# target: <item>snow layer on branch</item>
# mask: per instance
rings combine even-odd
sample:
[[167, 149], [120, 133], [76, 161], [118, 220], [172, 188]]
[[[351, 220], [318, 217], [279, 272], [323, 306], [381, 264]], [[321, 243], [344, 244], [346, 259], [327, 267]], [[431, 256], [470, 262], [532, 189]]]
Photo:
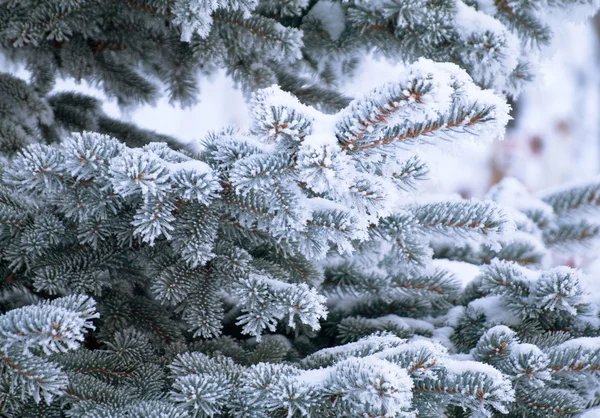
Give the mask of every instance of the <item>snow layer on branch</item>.
[[516, 334], [515, 331], [511, 330], [508, 326], [504, 325], [497, 325], [485, 331], [485, 335], [489, 337], [494, 336], [499, 336], [508, 335], [513, 337], [517, 335]]
[[390, 333], [384, 333], [376, 335], [372, 335], [361, 339], [355, 342], [320, 350], [314, 353], [302, 360], [301, 364], [306, 365], [317, 363], [324, 363], [332, 364], [339, 360], [359, 355], [364, 356], [369, 355], [406, 344], [406, 340], [400, 338]]
[[480, 270], [478, 266], [469, 263], [442, 259], [436, 259], [431, 262], [431, 266], [435, 268], [439, 268], [445, 271], [452, 273], [455, 278], [459, 280], [462, 290], [480, 274]]
[[238, 325], [243, 325], [243, 332], [255, 336], [260, 341], [262, 331], [267, 328], [275, 332], [275, 326], [278, 320], [287, 319], [287, 325], [291, 328], [295, 328], [297, 323], [305, 324], [315, 330], [320, 329], [320, 319], [325, 318], [328, 312], [324, 305], [325, 299], [322, 295], [318, 294], [315, 288], [309, 288], [305, 283], [297, 284], [290, 284], [257, 274], [250, 274], [248, 278], [241, 280], [236, 286], [233, 293], [245, 313], [238, 318]]
[[[311, 133], [301, 140], [316, 148], [337, 144], [336, 137], [351, 138], [359, 133], [363, 134], [376, 135], [382, 128], [398, 126], [403, 123], [409, 123], [413, 125], [434, 121], [442, 124], [442, 128], [454, 127], [451, 117], [453, 112], [464, 110], [467, 112], [460, 123], [470, 128], [461, 133], [461, 138], [475, 138], [489, 140], [503, 136], [506, 123], [510, 120], [509, 107], [504, 99], [496, 95], [490, 90], [483, 90], [475, 85], [467, 73], [455, 64], [447, 63], [438, 63], [425, 59], [421, 59], [411, 65], [395, 80], [373, 90], [365, 96], [355, 100], [347, 107], [335, 115], [326, 115], [300, 103], [297, 98], [276, 86], [260, 91], [253, 100], [252, 112], [254, 120], [259, 121], [269, 119], [272, 108], [279, 108], [305, 115], [311, 122]], [[482, 106], [489, 110], [483, 122], [473, 113], [478, 106]], [[383, 107], [387, 107], [384, 118], [375, 113]], [[294, 125], [293, 120], [291, 124], [280, 129], [291, 129]], [[353, 145], [347, 148], [353, 151]]]
[[467, 372], [480, 373], [490, 375], [495, 381], [507, 383], [507, 378], [498, 370], [489, 364], [473, 361], [457, 361], [449, 358], [444, 360], [443, 365], [448, 371], [455, 374], [459, 374]]
[[[490, 90], [483, 90], [476, 86], [466, 72], [455, 64], [447, 63], [438, 63], [425, 59], [421, 59], [414, 63], [396, 80], [374, 90], [364, 97], [353, 101], [349, 106], [340, 112], [337, 134], [350, 150], [361, 149], [357, 143], [362, 137], [379, 136], [384, 128], [400, 128], [404, 122], [414, 126], [433, 124], [423, 134], [421, 142], [432, 143], [435, 138], [445, 139], [454, 136], [454, 130], [459, 127], [465, 127], [461, 132], [460, 139], [492, 140], [503, 135], [505, 126], [509, 119], [509, 107], [505, 100], [496, 95]], [[376, 138], [375, 144], [393, 142], [392, 138], [384, 139]], [[395, 142], [405, 142], [405, 136], [399, 135]], [[479, 114], [485, 109], [485, 117]]]
[[177, 163], [171, 163], [167, 165], [168, 168], [171, 173], [175, 173], [179, 171], [192, 171], [198, 174], [204, 174], [211, 173], [212, 171], [209, 165], [201, 161], [191, 159], [189, 160]]
[[580, 348], [585, 350], [589, 350], [593, 351], [600, 350], [600, 337], [581, 337], [579, 338], [575, 338], [567, 341], [561, 344], [556, 350], [560, 350], [562, 348], [566, 349], [571, 348]]
[[281, 89], [278, 85], [275, 84], [270, 87], [259, 90], [253, 96], [251, 100], [251, 115], [255, 123], [259, 123], [265, 120], [270, 120], [271, 117], [270, 112], [271, 108], [281, 108], [285, 110], [291, 110], [296, 111], [301, 115], [307, 115], [313, 118], [319, 118], [324, 115], [317, 110], [300, 102], [297, 97]]
[[519, 57], [521, 53], [519, 39], [513, 34], [501, 23], [490, 15], [466, 5], [459, 0], [455, 3], [457, 8], [456, 22], [457, 30], [465, 43], [473, 45], [468, 49], [469, 55], [464, 57], [471, 69], [473, 77], [477, 80], [481, 80], [500, 92], [505, 85], [506, 80], [517, 66]]
[[518, 343], [520, 344], [515, 344], [510, 347], [511, 355], [515, 357], [522, 355], [533, 355], [537, 357], [541, 357], [545, 355], [540, 348], [533, 344], [523, 343]]
[[493, 323], [500, 323], [515, 326], [520, 324], [520, 319], [515, 316], [514, 313], [507, 309], [501, 296], [488, 296], [480, 298], [474, 300], [469, 303], [468, 307], [473, 308], [485, 313], [487, 321]]
[[454, 306], [442, 317], [445, 325], [447, 325], [451, 327], [456, 327], [457, 323], [461, 316], [464, 312], [465, 308], [464, 306]]
[[577, 417], [580, 418], [600, 418], [600, 407], [596, 407], [589, 410], [588, 410]]
[[370, 409], [385, 411], [385, 416], [393, 417], [407, 411], [411, 406], [413, 381], [408, 375], [406, 370], [398, 367], [376, 356], [368, 356], [360, 358], [351, 357], [326, 368], [316, 369], [306, 371], [296, 378], [301, 383], [306, 385], [320, 387], [333, 393], [339, 393], [341, 402], [363, 406], [368, 405]]

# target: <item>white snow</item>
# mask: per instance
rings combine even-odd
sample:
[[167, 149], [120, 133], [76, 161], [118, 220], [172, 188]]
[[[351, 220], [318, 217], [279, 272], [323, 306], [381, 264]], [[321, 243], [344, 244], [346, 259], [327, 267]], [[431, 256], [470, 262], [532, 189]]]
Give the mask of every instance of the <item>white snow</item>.
[[394, 314], [387, 315], [377, 318], [377, 322], [382, 323], [390, 322], [404, 328], [410, 329], [413, 328], [418, 328], [426, 330], [433, 332], [435, 328], [431, 323], [425, 320], [418, 319], [405, 317], [401, 317]]
[[459, 374], [467, 372], [480, 373], [489, 375], [495, 380], [499, 382], [507, 380], [507, 378], [498, 370], [492, 366], [488, 364], [483, 363], [474, 361], [459, 361], [449, 358], [444, 360], [443, 365], [445, 369], [454, 374]]
[[521, 182], [515, 178], [511, 177], [505, 177], [502, 181], [491, 188], [487, 195], [489, 198], [500, 204], [505, 205], [520, 210], [536, 210], [540, 211], [550, 218], [553, 216], [553, 210], [551, 206], [540, 200], [532, 196], [531, 194]]
[[505, 325], [497, 325], [487, 330], [485, 333], [486, 336], [493, 335], [509, 335], [514, 337], [516, 334], [515, 332]]
[[577, 418], [600, 418], [600, 407], [596, 407], [586, 411], [579, 415], [577, 415]]
[[[381, 335], [374, 335], [360, 339], [361, 340], [355, 342], [328, 348], [320, 350], [308, 356], [305, 360], [313, 360], [321, 358], [326, 358], [330, 356], [340, 356], [340, 358], [350, 357], [353, 353], [367, 351], [367, 350], [373, 353], [381, 351], [387, 348], [400, 346], [406, 343], [406, 340], [401, 339], [392, 334], [383, 334]], [[348, 354], [345, 357], [344, 354]]]
[[541, 357], [545, 355], [541, 349], [533, 344], [519, 343], [520, 344], [515, 344], [511, 346], [511, 355], [515, 356], [524, 355], [534, 355], [538, 357]]
[[327, 367], [316, 369], [311, 369], [303, 371], [300, 375], [295, 377], [298, 382], [313, 386], [319, 386], [324, 384], [334, 373], [334, 366]]
[[332, 40], [338, 40], [345, 28], [345, 15], [341, 4], [338, 2], [324, 0], [320, 0], [311, 8], [307, 14], [307, 16], [318, 20], [329, 34]]
[[516, 35], [512, 33], [501, 23], [492, 16], [475, 9], [458, 0], [456, 4], [457, 10], [456, 21], [457, 29], [463, 40], [472, 42], [472, 36], [480, 37], [484, 35], [489, 36], [490, 32], [495, 37], [498, 51], [483, 44], [474, 46], [478, 54], [467, 58], [478, 64], [473, 74], [475, 79], [482, 80], [493, 85], [495, 90], [502, 91], [509, 76], [518, 64], [518, 59], [521, 54], [521, 45]]
[[516, 317], [513, 313], [504, 306], [502, 296], [487, 296], [471, 301], [468, 306], [479, 310], [485, 313], [488, 323], [503, 323], [509, 325], [517, 325], [520, 323], [520, 319]]
[[579, 338], [575, 338], [567, 341], [561, 344], [557, 349], [564, 348], [576, 348], [580, 347], [587, 350], [600, 350], [600, 337], [581, 337]]
[[480, 274], [480, 270], [478, 266], [466, 262], [454, 261], [443, 259], [435, 259], [431, 262], [431, 266], [451, 273], [461, 284], [461, 288], [463, 289], [470, 283]]
[[436, 328], [433, 333], [431, 339], [433, 341], [441, 344], [446, 347], [450, 349], [454, 349], [454, 344], [450, 341], [450, 337], [455, 329], [450, 326], [443, 326], [445, 327]]
[[164, 163], [167, 167], [172, 173], [183, 170], [192, 171], [198, 174], [209, 174], [213, 172], [209, 165], [201, 161], [193, 159], [188, 160], [183, 162], [175, 163]]
[[451, 327], [455, 327], [460, 317], [463, 313], [465, 309], [465, 307], [461, 305], [457, 305], [448, 310], [448, 312], [442, 317], [440, 319], [444, 325]]

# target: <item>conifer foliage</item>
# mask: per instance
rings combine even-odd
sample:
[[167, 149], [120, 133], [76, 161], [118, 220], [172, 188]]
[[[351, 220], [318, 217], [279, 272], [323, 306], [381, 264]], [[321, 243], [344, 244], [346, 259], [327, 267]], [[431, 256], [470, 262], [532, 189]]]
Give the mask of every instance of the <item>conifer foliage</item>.
[[465, 69], [480, 87], [493, 89], [500, 94], [516, 95], [532, 76], [538, 50], [551, 42], [556, 22], [566, 18], [580, 19], [593, 11], [596, 0], [438, 0], [434, 1], [416, 0], [284, 0], [64, 0], [50, 1], [28, 0], [3, 0], [0, 4], [0, 51], [12, 60], [26, 66], [32, 75], [28, 83], [3, 72], [0, 76], [0, 105], [3, 115], [0, 125], [0, 151], [12, 153], [32, 141], [56, 142], [70, 132], [88, 130], [108, 134], [134, 146], [156, 141], [177, 143], [173, 140], [105, 116], [97, 99], [80, 94], [52, 91], [56, 77], [69, 77], [95, 85], [124, 106], [153, 102], [165, 91], [171, 101], [187, 106], [197, 101], [199, 75], [209, 75], [224, 68], [247, 93], [276, 84], [305, 103], [332, 114], [347, 106], [350, 101], [341, 87], [368, 53], [408, 63], [423, 57], [439, 62], [455, 63]]
[[[134, 0], [101, 2], [80, 0], [62, 2], [6, 1], [0, 3], [0, 43], [12, 60], [26, 63], [32, 74], [28, 82], [2, 74], [0, 190], [0, 415], [10, 417], [417, 417], [575, 416], [600, 404], [600, 305], [585, 287], [586, 277], [574, 268], [552, 266], [553, 250], [572, 251], [594, 242], [600, 230], [588, 217], [600, 204], [597, 181], [533, 196], [510, 178], [493, 188], [485, 201], [433, 196], [418, 191], [428, 174], [427, 149], [502, 137], [510, 113], [504, 94], [515, 94], [526, 75], [526, 58], [551, 39], [551, 17], [594, 9], [584, 2], [330, 1], [248, 1]], [[97, 100], [69, 92], [50, 93], [55, 76], [66, 75], [95, 82], [125, 104], [154, 100], [161, 82], [173, 100], [193, 101], [197, 72], [207, 73], [225, 67], [249, 93], [252, 124], [246, 132], [227, 127], [204, 138], [199, 153], [177, 148], [175, 140], [105, 117]], [[349, 102], [342, 94], [339, 84], [368, 49], [411, 64], [393, 81]]]

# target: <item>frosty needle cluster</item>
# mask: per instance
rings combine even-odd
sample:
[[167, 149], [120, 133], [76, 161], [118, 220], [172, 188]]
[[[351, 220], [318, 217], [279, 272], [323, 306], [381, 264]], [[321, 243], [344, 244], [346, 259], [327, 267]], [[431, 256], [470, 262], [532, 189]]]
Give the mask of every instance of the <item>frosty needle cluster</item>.
[[[428, 176], [427, 149], [470, 141], [489, 141], [501, 137], [509, 117], [504, 95], [514, 95], [530, 76], [528, 62], [539, 47], [550, 42], [554, 18], [594, 9], [586, 2], [552, 1], [248, 1], [134, 0], [102, 2], [81, 0], [52, 2], [0, 1], [0, 47], [8, 58], [27, 65], [32, 77], [26, 82], [7, 74], [0, 75], [0, 274], [0, 414], [9, 417], [355, 417], [574, 416], [598, 404], [600, 357], [600, 305], [586, 290], [586, 277], [569, 267], [551, 267], [552, 250], [572, 251], [599, 238], [600, 226], [584, 216], [598, 209], [600, 192], [596, 182], [565, 187], [535, 197], [510, 178], [495, 186], [484, 201], [425, 195], [417, 186]], [[51, 93], [55, 76], [65, 75], [94, 82], [124, 105], [155, 100], [161, 82], [172, 99], [188, 105], [195, 99], [197, 73], [209, 73], [224, 67], [250, 95], [252, 125], [247, 132], [228, 129], [206, 136], [197, 154], [181, 148], [175, 140], [107, 117], [97, 99], [70, 92]], [[339, 89], [367, 51], [410, 63], [395, 80], [351, 101]]]

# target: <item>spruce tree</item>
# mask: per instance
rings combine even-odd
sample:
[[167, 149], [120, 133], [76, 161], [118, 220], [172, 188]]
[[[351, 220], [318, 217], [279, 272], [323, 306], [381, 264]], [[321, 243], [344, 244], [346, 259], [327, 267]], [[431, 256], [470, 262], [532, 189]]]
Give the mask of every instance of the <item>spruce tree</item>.
[[[600, 404], [600, 307], [586, 289], [587, 277], [575, 269], [552, 265], [553, 252], [576, 251], [598, 239], [600, 228], [589, 215], [600, 207], [600, 184], [597, 180], [533, 195], [511, 178], [494, 187], [483, 201], [428, 195], [418, 190], [428, 174], [427, 149], [500, 138], [510, 117], [507, 101], [531, 76], [530, 62], [551, 39], [554, 20], [593, 12], [596, 5], [586, 1], [308, 1], [78, 0], [45, 2], [8, 0], [0, 3], [0, 40], [2, 54], [31, 70], [27, 82], [1, 73], [0, 162], [0, 415], [8, 417], [482, 417], [575, 416]], [[154, 100], [162, 91], [185, 106], [197, 98], [197, 75], [225, 68], [247, 94], [253, 122], [247, 132], [229, 128], [207, 135], [196, 153], [179, 146], [176, 140], [105, 116], [98, 100], [77, 93], [52, 91], [55, 77], [66, 76], [95, 83], [125, 106]], [[340, 87], [368, 51], [407, 64], [403, 75], [361, 97], [347, 98]]]

